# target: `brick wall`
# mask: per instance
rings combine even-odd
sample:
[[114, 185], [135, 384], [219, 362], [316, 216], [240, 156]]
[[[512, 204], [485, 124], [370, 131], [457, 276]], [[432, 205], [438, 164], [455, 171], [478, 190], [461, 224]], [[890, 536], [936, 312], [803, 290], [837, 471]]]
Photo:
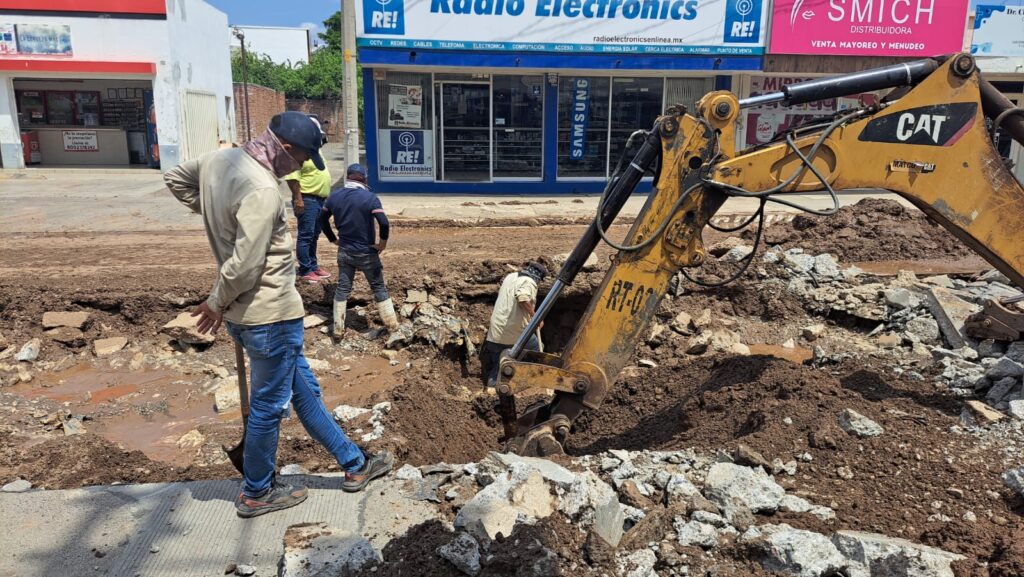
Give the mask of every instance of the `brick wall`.
[[329, 141], [337, 143], [342, 141], [342, 133], [343, 119], [340, 99], [287, 99], [286, 104], [288, 110], [295, 110], [311, 114], [317, 114], [321, 121], [329, 122], [321, 127], [327, 134]]
[[[248, 84], [248, 96], [249, 118], [252, 138], [258, 135], [267, 128], [272, 117], [277, 114], [286, 110], [284, 94], [260, 85]], [[245, 96], [242, 83], [234, 83], [234, 96], [236, 124], [236, 142], [240, 143], [248, 140], [246, 133]]]

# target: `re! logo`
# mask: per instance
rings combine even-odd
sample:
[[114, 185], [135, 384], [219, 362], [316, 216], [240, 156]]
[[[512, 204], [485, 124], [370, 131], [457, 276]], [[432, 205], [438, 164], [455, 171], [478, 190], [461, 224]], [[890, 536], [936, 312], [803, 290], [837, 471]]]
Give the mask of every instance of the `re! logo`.
[[727, 0], [725, 21], [724, 42], [729, 43], [759, 43], [761, 34], [760, 28], [762, 9], [762, 0]]
[[405, 35], [404, 22], [404, 0], [363, 0], [363, 13], [364, 33], [369, 34]]
[[422, 131], [402, 131], [391, 131], [391, 163], [398, 165], [421, 165], [425, 164], [425, 155]]

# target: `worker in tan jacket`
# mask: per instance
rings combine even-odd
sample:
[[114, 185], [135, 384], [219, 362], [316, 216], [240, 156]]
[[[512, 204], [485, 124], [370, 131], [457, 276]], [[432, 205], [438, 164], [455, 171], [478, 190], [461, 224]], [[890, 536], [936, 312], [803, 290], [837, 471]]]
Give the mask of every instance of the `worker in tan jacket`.
[[165, 174], [165, 183], [179, 201], [202, 215], [208, 239], [220, 269], [209, 298], [194, 311], [199, 333], [215, 332], [224, 320], [231, 336], [245, 348], [251, 363], [251, 405], [244, 450], [244, 485], [235, 505], [239, 516], [250, 517], [296, 505], [306, 499], [306, 487], [275, 481], [275, 467], [280, 421], [291, 403], [308, 433], [332, 453], [347, 475], [341, 489], [359, 492], [373, 479], [390, 471], [393, 458], [385, 452], [367, 456], [345, 435], [324, 406], [318, 382], [303, 354], [303, 304], [295, 285], [295, 259], [283, 201], [276, 180], [298, 169], [307, 159], [323, 170], [320, 132], [307, 115], [287, 111], [273, 117], [269, 129], [240, 148], [218, 150], [179, 165]]

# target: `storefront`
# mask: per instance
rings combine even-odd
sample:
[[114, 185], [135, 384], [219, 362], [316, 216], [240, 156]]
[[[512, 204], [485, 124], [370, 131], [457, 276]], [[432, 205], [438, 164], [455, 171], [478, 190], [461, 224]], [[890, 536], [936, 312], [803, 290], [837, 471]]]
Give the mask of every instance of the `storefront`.
[[[1024, 0], [972, 0], [973, 20], [970, 32], [971, 53], [977, 58], [979, 67], [993, 85], [1018, 107], [1024, 106]], [[1013, 140], [1005, 130], [999, 130], [996, 139], [996, 145], [1001, 155], [1014, 163], [1014, 172], [1018, 179], [1024, 182], [1024, 146]]]
[[648, 129], [668, 105], [683, 104], [691, 108], [702, 95], [716, 89], [731, 89], [742, 74], [760, 70], [765, 17], [761, 0], [740, 0], [703, 4], [680, 0], [571, 1], [515, 0], [470, 3], [463, 0], [413, 3], [393, 0], [384, 6], [375, 0], [364, 0], [359, 7], [359, 55], [364, 74], [366, 143], [371, 180], [378, 191], [412, 193], [599, 193], [634, 130]]
[[159, 167], [159, 149], [155, 137], [156, 124], [148, 117], [146, 103], [152, 109], [153, 96], [152, 81], [110, 80], [16, 79], [13, 83], [19, 125], [24, 142], [35, 143], [24, 148], [37, 152], [26, 156], [27, 165], [126, 166], [146, 166]]
[[0, 0], [0, 167], [151, 167], [165, 170], [231, 140], [234, 120], [226, 16], [199, 0], [83, 0], [74, 3], [73, 12], [67, 2], [47, 2], [27, 8], [22, 0]]

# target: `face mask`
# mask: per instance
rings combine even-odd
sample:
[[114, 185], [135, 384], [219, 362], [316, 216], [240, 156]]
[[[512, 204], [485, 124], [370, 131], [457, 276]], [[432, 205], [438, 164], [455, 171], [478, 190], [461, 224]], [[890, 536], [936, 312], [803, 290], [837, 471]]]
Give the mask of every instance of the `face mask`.
[[254, 139], [244, 144], [243, 149], [265, 168], [272, 172], [276, 177], [281, 178], [300, 169], [301, 165], [284, 147], [276, 136], [268, 129]]

